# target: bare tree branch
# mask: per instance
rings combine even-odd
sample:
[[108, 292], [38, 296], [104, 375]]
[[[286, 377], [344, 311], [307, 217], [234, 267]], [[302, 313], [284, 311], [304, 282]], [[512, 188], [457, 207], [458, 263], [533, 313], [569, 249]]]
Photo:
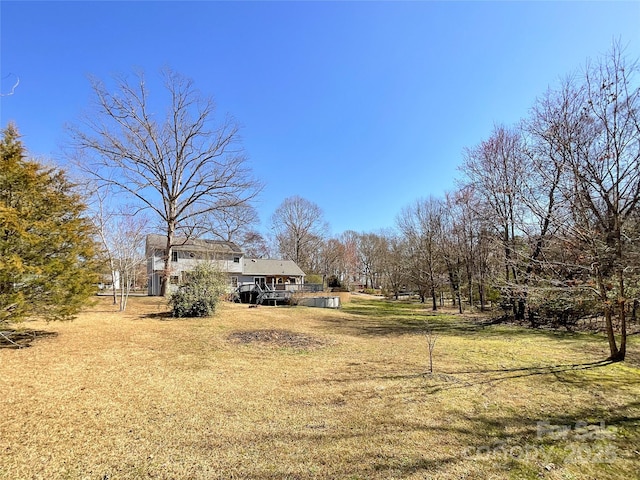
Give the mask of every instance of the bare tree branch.
[[100, 188], [110, 187], [115, 191], [128, 196], [155, 213], [164, 226], [167, 238], [162, 292], [166, 294], [167, 278], [170, 267], [170, 257], [176, 231], [183, 226], [188, 231], [197, 231], [189, 223], [206, 213], [223, 212], [237, 206], [248, 204], [261, 191], [261, 183], [252, 176], [239, 141], [239, 127], [230, 117], [225, 118], [221, 124], [215, 124], [215, 106], [211, 98], [202, 96], [195, 88], [192, 81], [167, 68], [162, 71], [165, 92], [169, 95], [164, 118], [155, 112], [158, 107], [142, 73], [135, 75], [135, 81], [130, 81], [125, 77], [116, 77], [113, 91], [109, 90], [104, 83], [96, 79], [91, 80], [94, 95], [95, 109], [79, 126], [71, 127], [71, 139], [81, 168], [98, 182]]

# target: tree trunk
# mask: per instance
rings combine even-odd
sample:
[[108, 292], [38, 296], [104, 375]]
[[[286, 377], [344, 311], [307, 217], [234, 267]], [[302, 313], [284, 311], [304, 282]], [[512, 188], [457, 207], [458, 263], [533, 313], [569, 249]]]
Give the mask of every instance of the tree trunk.
[[120, 300], [119, 309], [120, 311], [124, 311], [126, 307], [125, 291], [125, 287], [124, 283], [125, 279], [123, 278], [122, 274], [119, 275], [121, 276], [120, 283]]
[[516, 320], [522, 321], [525, 319], [526, 301], [525, 297], [521, 295], [521, 296], [518, 297], [517, 302]]
[[509, 245], [509, 229], [508, 225], [504, 225], [504, 235], [503, 239], [504, 243], [505, 267], [505, 279], [508, 284], [510, 277], [510, 267], [511, 253]]
[[618, 312], [620, 324], [620, 347], [618, 353], [619, 361], [624, 361], [626, 354], [627, 332], [625, 287], [624, 280], [624, 273], [621, 268], [618, 273], [619, 283]]
[[168, 294], [168, 286], [170, 278], [171, 269], [172, 253], [172, 249], [174, 237], [175, 227], [176, 226], [170, 225], [167, 231], [167, 241], [165, 250], [164, 269], [161, 278], [161, 286], [160, 295], [166, 297]]
[[115, 281], [116, 279], [114, 262], [110, 255], [109, 254], [109, 260], [111, 272], [112, 285], [113, 297], [113, 305], [117, 305], [117, 294], [115, 285], [116, 283]]
[[437, 300], [436, 291], [434, 287], [432, 285], [431, 289], [432, 305], [432, 309], [433, 311], [437, 311]]
[[606, 325], [606, 330], [610, 351], [610, 355], [608, 360], [615, 361], [620, 361], [625, 358], [620, 358], [620, 352], [618, 349], [616, 342], [612, 319], [612, 310], [609, 305], [605, 305], [604, 312], [605, 321]]

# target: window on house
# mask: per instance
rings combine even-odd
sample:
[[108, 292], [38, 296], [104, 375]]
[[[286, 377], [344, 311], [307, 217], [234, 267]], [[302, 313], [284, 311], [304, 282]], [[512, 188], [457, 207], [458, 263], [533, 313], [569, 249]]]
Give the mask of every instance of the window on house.
[[178, 252], [176, 251], [172, 251], [172, 260], [173, 262], [177, 262], [178, 260]]
[[234, 257], [233, 261], [235, 262], [233, 263], [240, 263], [240, 257]]

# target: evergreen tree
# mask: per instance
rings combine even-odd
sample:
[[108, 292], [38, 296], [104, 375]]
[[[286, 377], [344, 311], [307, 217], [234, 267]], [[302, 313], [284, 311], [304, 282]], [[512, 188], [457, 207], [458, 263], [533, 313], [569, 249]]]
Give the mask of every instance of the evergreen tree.
[[69, 318], [76, 313], [95, 290], [95, 246], [91, 224], [83, 215], [86, 206], [62, 170], [48, 168], [35, 161], [27, 159], [16, 126], [10, 123], [3, 132], [0, 142], [0, 322], [15, 321], [34, 316], [40, 316], [48, 320]]

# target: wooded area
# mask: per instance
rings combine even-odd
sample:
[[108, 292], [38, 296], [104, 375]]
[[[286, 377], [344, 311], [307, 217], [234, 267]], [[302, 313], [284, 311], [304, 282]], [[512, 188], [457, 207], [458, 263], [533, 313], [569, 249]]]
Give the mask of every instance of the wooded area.
[[374, 233], [347, 232], [326, 243], [326, 250], [318, 250], [316, 268], [328, 277], [367, 288], [381, 288], [394, 295], [407, 290], [417, 293], [424, 303], [428, 297], [434, 311], [444, 295], [462, 310], [466, 304], [484, 310], [489, 301], [502, 307], [506, 316], [535, 327], [543, 323], [569, 328], [583, 318], [603, 317], [612, 360], [624, 360], [629, 322], [637, 322], [640, 245], [640, 90], [637, 63], [627, 61], [617, 45], [610, 53], [548, 91], [536, 101], [527, 118], [512, 126], [496, 125], [490, 137], [465, 151], [457, 189], [441, 198], [421, 198], [402, 210], [397, 218], [396, 229]]

